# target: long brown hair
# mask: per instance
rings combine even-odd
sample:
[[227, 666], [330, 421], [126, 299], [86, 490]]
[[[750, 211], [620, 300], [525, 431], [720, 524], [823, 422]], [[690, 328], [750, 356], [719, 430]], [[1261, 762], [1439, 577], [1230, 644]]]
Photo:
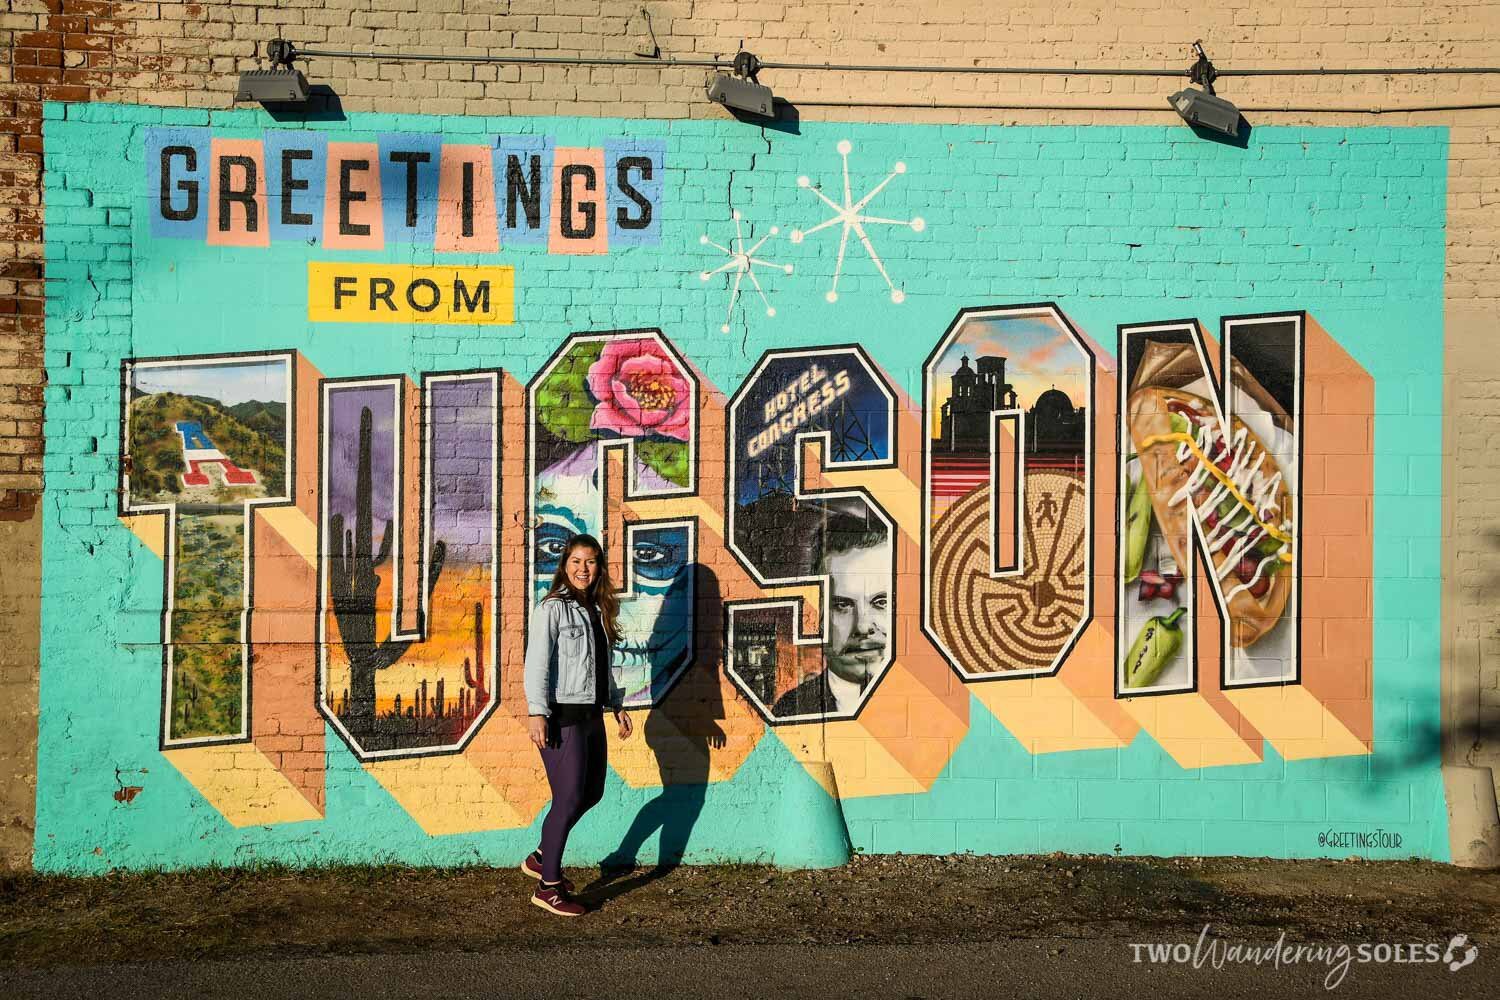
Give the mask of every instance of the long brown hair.
[[596, 574], [585, 596], [598, 611], [608, 640], [612, 645], [619, 640], [619, 601], [608, 571], [607, 561], [599, 541], [591, 534], [576, 534], [569, 539], [560, 559], [545, 599], [561, 596], [579, 596], [566, 577], [567, 562], [576, 548], [585, 548], [593, 550], [597, 566]]

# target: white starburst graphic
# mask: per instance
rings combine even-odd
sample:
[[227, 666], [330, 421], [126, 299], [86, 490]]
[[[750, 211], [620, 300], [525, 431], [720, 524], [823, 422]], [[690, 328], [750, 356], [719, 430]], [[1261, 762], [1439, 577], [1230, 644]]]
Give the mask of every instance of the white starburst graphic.
[[899, 304], [904, 301], [905, 293], [896, 288], [864, 228], [866, 224], [883, 224], [909, 227], [920, 234], [925, 228], [925, 221], [918, 216], [906, 221], [862, 214], [865, 207], [897, 176], [906, 172], [906, 163], [897, 161], [888, 176], [855, 203], [852, 199], [847, 158], [853, 147], [848, 140], [841, 140], [836, 147], [843, 160], [843, 204], [836, 203], [810, 182], [807, 176], [797, 177], [798, 186], [809, 189], [834, 211], [834, 216], [805, 231], [794, 229], [789, 236], [793, 243], [800, 243], [808, 236], [835, 225], [842, 225], [842, 233], [832, 286], [825, 296], [828, 303], [837, 302], [837, 290], [851, 230], [857, 237], [889, 287], [891, 302]]
[[793, 272], [793, 265], [777, 263], [754, 256], [768, 240], [779, 233], [779, 227], [773, 225], [767, 233], [746, 250], [746, 240], [741, 223], [742, 216], [739, 210], [733, 210], [732, 215], [736, 228], [736, 236], [727, 247], [714, 242], [706, 233], [700, 237], [700, 244], [711, 246], [729, 256], [729, 260], [713, 270], [700, 272], [700, 279], [706, 283], [713, 275], [729, 271], [734, 274], [725, 321], [720, 331], [728, 334], [735, 307], [738, 301], [743, 280], [748, 278], [765, 306], [767, 317], [775, 317], [776, 311], [770, 304], [754, 271], [757, 266], [776, 268], [789, 275]]

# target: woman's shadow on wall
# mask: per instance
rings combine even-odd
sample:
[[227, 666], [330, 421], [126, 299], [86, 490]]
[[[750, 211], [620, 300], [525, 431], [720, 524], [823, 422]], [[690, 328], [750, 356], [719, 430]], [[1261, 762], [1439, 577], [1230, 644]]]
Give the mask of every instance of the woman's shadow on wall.
[[[640, 809], [618, 846], [601, 863], [601, 877], [582, 891], [581, 898], [596, 906], [666, 876], [683, 862], [693, 828], [703, 809], [708, 784], [711, 750], [723, 747], [727, 738], [721, 723], [725, 717], [720, 676], [723, 657], [722, 602], [717, 577], [708, 566], [696, 564], [696, 639], [695, 658], [668, 697], [648, 714], [642, 733], [657, 762], [662, 791]], [[659, 833], [657, 864], [643, 871], [637, 871], [638, 855], [647, 841]]]

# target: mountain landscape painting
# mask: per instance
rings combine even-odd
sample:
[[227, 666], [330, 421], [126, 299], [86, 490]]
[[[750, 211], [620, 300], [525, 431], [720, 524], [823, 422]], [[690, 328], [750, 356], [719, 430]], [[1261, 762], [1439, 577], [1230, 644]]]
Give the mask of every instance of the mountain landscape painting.
[[246, 360], [238, 363], [136, 363], [129, 369], [127, 439], [129, 499], [132, 506], [177, 503], [198, 506], [237, 506], [248, 500], [283, 497], [286, 492], [287, 415], [289, 386], [289, 361], [284, 358]]

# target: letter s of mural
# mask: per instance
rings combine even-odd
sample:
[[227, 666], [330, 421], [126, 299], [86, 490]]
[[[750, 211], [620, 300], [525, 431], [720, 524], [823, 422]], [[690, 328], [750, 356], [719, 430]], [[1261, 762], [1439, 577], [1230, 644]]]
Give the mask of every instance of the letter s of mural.
[[873, 692], [893, 658], [895, 583], [894, 524], [864, 489], [804, 489], [804, 443], [817, 439], [828, 470], [893, 467], [896, 450], [894, 394], [885, 378], [858, 347], [834, 347], [816, 350], [766, 352], [729, 404], [727, 499], [729, 546], [763, 588], [813, 583], [816, 629], [810, 637], [802, 637], [803, 599], [800, 595], [775, 600], [735, 602], [727, 607], [727, 644], [731, 660], [729, 670], [759, 709], [774, 722], [853, 717]]

